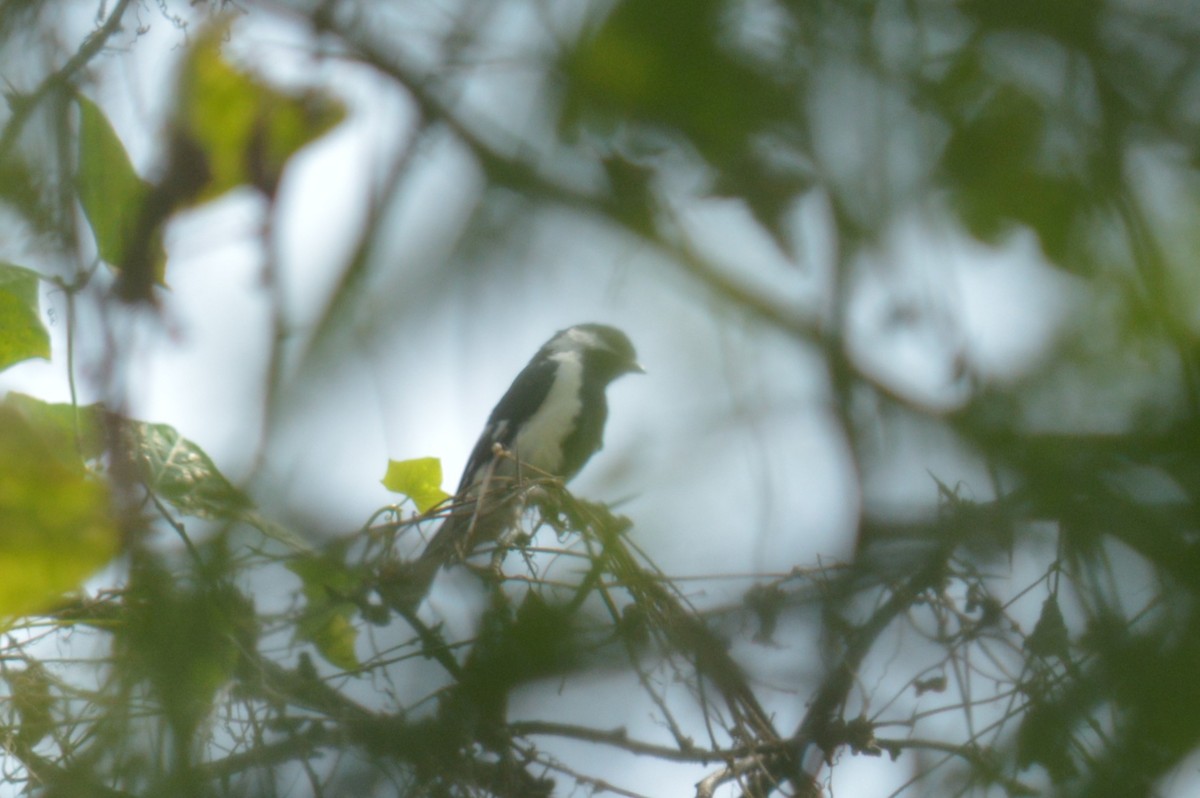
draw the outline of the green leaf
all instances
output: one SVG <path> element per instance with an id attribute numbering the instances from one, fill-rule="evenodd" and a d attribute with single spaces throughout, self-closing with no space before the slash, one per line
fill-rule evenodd
<path id="1" fill-rule="evenodd" d="M 1039 618 L 1032 633 L 1025 639 L 1025 647 L 1030 653 L 1042 657 L 1056 657 L 1069 662 L 1069 634 L 1056 595 L 1051 595 L 1044 601 Z"/>
<path id="2" fill-rule="evenodd" d="M 252 600 L 223 578 L 214 578 L 214 572 L 192 573 L 168 570 L 161 563 L 148 560 L 137 563 L 125 592 L 125 622 L 114 628 L 117 660 L 122 663 L 122 677 L 148 680 L 162 708 L 162 715 L 179 738 L 190 741 L 200 723 L 210 715 L 222 687 L 234 677 L 244 653 L 256 650 L 260 627 Z M 206 563 L 222 574 L 228 565 L 225 552 L 211 549 L 206 553 L 218 561 Z"/>
<path id="3" fill-rule="evenodd" d="M 358 606 L 345 598 L 359 590 L 361 579 L 343 564 L 335 552 L 329 552 L 322 555 L 298 558 L 288 562 L 287 568 L 301 578 L 306 602 L 305 610 L 296 628 L 297 637 L 312 643 L 327 661 L 344 670 L 355 670 L 361 666 L 355 650 L 358 631 L 351 621 Z"/>
<path id="4" fill-rule="evenodd" d="M 356 670 L 361 666 L 355 648 L 358 632 L 350 619 L 355 609 L 354 605 L 330 605 L 306 612 L 297 624 L 297 634 L 300 638 L 311 642 L 328 662 L 343 670 Z"/>
<path id="5" fill-rule="evenodd" d="M 165 255 L 161 242 L 161 232 L 157 229 L 141 230 L 141 214 L 152 187 L 137 175 L 126 151 L 107 118 L 96 104 L 80 95 L 77 100 L 80 110 L 80 140 L 78 192 L 84 212 L 93 231 L 100 257 L 112 267 L 121 270 L 137 243 L 135 236 L 154 237 L 147 248 L 151 256 L 153 276 L 161 284 L 165 273 Z"/>
<path id="6" fill-rule="evenodd" d="M 1077 216 L 1090 206 L 1089 199 L 1098 200 L 1099 185 L 1084 190 L 1085 183 L 1065 165 L 1044 157 L 1048 142 L 1060 134 L 1055 126 L 1060 110 L 1042 99 L 1013 86 L 1003 86 L 998 90 L 983 87 L 987 99 L 963 103 L 968 107 L 978 107 L 974 114 L 958 124 L 944 151 L 942 166 L 955 193 L 952 206 L 973 234 L 985 241 L 996 241 L 1016 224 L 1027 225 L 1036 232 L 1048 256 L 1058 263 L 1065 259 Z"/>
<path id="7" fill-rule="evenodd" d="M 49 403 L 25 394 L 10 392 L 3 401 L 3 405 L 17 411 L 38 433 L 51 453 L 63 462 L 77 465 L 98 458 L 105 449 L 104 425 L 105 421 L 105 410 L 101 404 L 78 406 L 67 403 Z"/>
<path id="8" fill-rule="evenodd" d="M 412 499 L 422 514 L 446 500 L 449 496 L 441 487 L 443 475 L 440 460 L 432 456 L 401 461 L 389 460 L 387 470 L 381 482 L 390 491 L 405 495 Z"/>
<path id="9" fill-rule="evenodd" d="M 0 405 L 20 415 L 36 432 L 48 453 L 66 465 L 77 468 L 99 457 L 106 450 L 106 425 L 120 423 L 127 446 L 140 476 L 150 490 L 184 514 L 201 518 L 244 522 L 298 553 L 311 552 L 311 546 L 292 531 L 258 513 L 249 498 L 227 480 L 203 450 L 170 426 L 116 419 L 100 403 L 77 407 L 68 403 L 48 403 L 28 395 L 10 392 Z"/>
<path id="10" fill-rule="evenodd" d="M 121 535 L 110 513 L 109 491 L 80 465 L 68 465 L 49 447 L 37 428 L 12 407 L 0 404 L 0 618 L 26 615 L 44 609 L 63 593 L 77 587 L 84 579 L 106 563 L 117 551 Z"/>
<path id="11" fill-rule="evenodd" d="M 604 121 L 605 129 L 627 120 L 674 128 L 686 135 L 716 165 L 727 165 L 745 150 L 749 131 L 760 130 L 787 114 L 793 100 L 784 88 L 775 84 L 770 73 L 755 70 L 750 56 L 726 46 L 727 4 L 718 0 L 622 0 L 590 39 L 568 55 L 563 67 L 567 78 L 564 117 L 566 123 Z"/>
<path id="12" fill-rule="evenodd" d="M 182 436 L 176 429 L 168 425 L 129 421 L 123 421 L 127 444 L 146 487 L 185 515 L 211 520 L 240 521 L 257 529 L 265 535 L 284 544 L 299 554 L 311 551 L 309 544 L 289 529 L 265 517 L 255 509 L 252 501 L 223 475 L 212 460 L 198 445 Z"/>
<path id="13" fill-rule="evenodd" d="M 15 265 L 0 262 L 0 370 L 19 362 L 33 358 L 49 359 L 50 352 L 49 334 L 41 320 L 38 293 L 38 275 L 34 272 Z"/>
<path id="14" fill-rule="evenodd" d="M 198 38 L 185 63 L 177 96 L 180 100 L 180 127 L 207 158 L 209 182 L 196 199 L 202 201 L 214 198 L 239 185 L 251 184 L 270 195 L 274 193 L 287 160 L 304 145 L 318 138 L 341 121 L 345 115 L 344 106 L 327 95 L 311 92 L 285 93 L 269 87 L 234 69 L 221 56 L 220 47 L 227 30 L 227 25 L 215 25 Z"/>
<path id="15" fill-rule="evenodd" d="M 148 488 L 186 515 L 209 519 L 238 520 L 253 506 L 250 500 L 221 474 L 215 464 L 199 446 L 184 437 L 170 425 L 126 421 L 129 443 L 135 461 Z"/>
<path id="16" fill-rule="evenodd" d="M 61 235 L 61 225 L 54 201 L 45 193 L 43 165 L 35 167 L 29 160 L 42 157 L 32 152 L 22 152 L 13 147 L 0 158 L 0 204 L 8 211 L 18 214 L 33 237 Z"/>

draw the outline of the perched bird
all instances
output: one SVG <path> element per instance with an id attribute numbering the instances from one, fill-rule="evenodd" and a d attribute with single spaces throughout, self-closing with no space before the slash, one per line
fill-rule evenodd
<path id="1" fill-rule="evenodd" d="M 511 527 L 522 505 L 522 495 L 529 480 L 548 477 L 570 481 L 600 447 L 607 415 L 606 386 L 626 373 L 645 373 L 626 334 L 611 326 L 588 323 L 561 330 L 546 342 L 519 374 L 493 410 L 467 462 L 455 498 L 454 510 L 431 540 L 409 574 L 411 595 L 423 597 L 439 567 L 466 556 L 480 543 L 495 539 Z"/>

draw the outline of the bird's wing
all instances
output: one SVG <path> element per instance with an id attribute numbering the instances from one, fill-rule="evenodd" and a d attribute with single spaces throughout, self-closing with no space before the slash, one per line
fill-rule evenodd
<path id="1" fill-rule="evenodd" d="M 536 412 L 548 395 L 554 382 L 556 371 L 556 362 L 548 359 L 536 359 L 521 371 L 494 409 L 468 460 L 459 484 L 458 494 L 464 494 L 481 473 L 483 468 L 493 457 L 493 449 L 496 443 L 510 449 L 522 424 Z"/>

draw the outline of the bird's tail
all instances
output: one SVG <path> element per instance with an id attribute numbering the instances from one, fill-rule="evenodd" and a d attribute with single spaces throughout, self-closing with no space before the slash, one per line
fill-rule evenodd
<path id="1" fill-rule="evenodd" d="M 415 611 L 428 593 L 434 579 L 441 568 L 463 560 L 481 543 L 497 539 L 508 528 L 512 526 L 521 504 L 515 495 L 507 495 L 502 500 L 493 495 L 482 501 L 477 500 L 461 502 L 444 521 L 417 559 L 395 565 L 381 582 L 381 593 L 390 606 L 403 613 Z"/>

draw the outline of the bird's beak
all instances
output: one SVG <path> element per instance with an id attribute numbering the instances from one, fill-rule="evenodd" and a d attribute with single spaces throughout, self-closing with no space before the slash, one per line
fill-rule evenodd
<path id="1" fill-rule="evenodd" d="M 644 367 L 638 362 L 634 361 L 635 362 L 630 363 L 626 370 L 628 373 L 643 374 L 643 375 L 647 373 Z"/>

